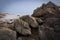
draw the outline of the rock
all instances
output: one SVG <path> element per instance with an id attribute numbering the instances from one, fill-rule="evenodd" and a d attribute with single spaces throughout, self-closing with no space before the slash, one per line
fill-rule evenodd
<path id="1" fill-rule="evenodd" d="M 60 20 L 59 22 L 60 18 L 60 15 L 59 17 L 60 13 L 60 7 L 51 2 L 46 3 L 48 4 L 44 4 L 40 7 L 34 10 L 33 14 L 31 15 L 34 17 L 42 19 L 44 22 L 41 27 L 41 24 L 39 27 L 39 31 L 40 39 L 43 40 L 60 40 Z"/>
<path id="2" fill-rule="evenodd" d="M 22 40 L 21 36 L 20 38 L 19 36 L 18 40 Z"/>
<path id="3" fill-rule="evenodd" d="M 38 28 L 31 28 L 32 32 L 31 30 L 32 35 L 31 33 L 31 38 L 35 40 L 40 40 L 39 37 L 39 25 Z"/>
<path id="4" fill-rule="evenodd" d="M 6 21 L 7 25 L 5 25 L 9 27 L 8 28 L 14 29 L 15 24 L 14 26 L 15 22 L 15 20 L 11 19 L 8 21 Z"/>
<path id="5" fill-rule="evenodd" d="M 10 21 L 12 22 L 8 21 L 10 22 L 3 21 L 0 21 L 0 27 L 4 27 L 13 29 L 14 27 L 14 21 Z"/>
<path id="6" fill-rule="evenodd" d="M 39 25 L 39 36 L 41 40 L 47 40 L 46 33 L 45 32 L 45 28 L 46 30 L 45 26 L 41 25 L 40 27 Z"/>
<path id="7" fill-rule="evenodd" d="M 49 27 L 54 28 L 55 31 L 60 31 L 60 26 L 59 28 L 60 24 L 60 22 L 59 24 L 60 20 L 59 22 L 60 18 L 53 15 L 53 17 L 47 17 L 44 21 L 45 23 L 43 24 L 47 24 Z"/>
<path id="8" fill-rule="evenodd" d="M 52 40 L 54 35 L 54 30 L 55 29 L 51 28 L 45 24 L 40 26 L 39 27 L 39 36 L 41 40 Z"/>
<path id="9" fill-rule="evenodd" d="M 42 25 L 44 23 L 42 19 L 38 18 L 35 18 L 39 25 Z"/>
<path id="10" fill-rule="evenodd" d="M 17 15 L 18 17 L 14 16 L 14 15 L 10 15 L 9 14 L 5 17 L 5 14 L 0 14 L 0 40 L 60 40 L 60 6 L 58 6 L 53 3 L 51 1 L 46 4 L 43 4 L 41 7 L 39 7 L 37 9 L 34 10 L 33 14 L 30 17 L 29 15 L 26 15 L 21 17 L 21 16 Z M 5 19 L 7 19 L 6 21 Z M 6 18 L 4 19 L 4 18 Z M 12 18 L 11 17 L 12 17 Z M 2 19 L 3 18 L 3 19 Z M 11 19 L 10 19 L 11 18 Z M 14 19 L 14 20 L 13 20 Z"/>
<path id="11" fill-rule="evenodd" d="M 15 26 L 16 31 L 20 33 L 20 34 L 27 35 L 31 35 L 31 30 L 28 23 L 22 20 L 23 19 L 18 19 L 17 21 L 16 19 Z"/>
<path id="12" fill-rule="evenodd" d="M 5 17 L 0 18 L 0 27 L 4 27 L 13 29 L 14 28 L 14 24 L 15 20 L 19 18 L 18 17 L 16 18 L 14 15 L 12 15 L 5 13 L 1 13 L 0 15 L 3 15 Z"/>
<path id="13" fill-rule="evenodd" d="M 31 27 L 36 28 L 34 27 L 38 27 L 38 24 L 35 18 L 31 16 L 25 15 L 27 16 L 23 16 L 19 18 L 21 19 L 28 23 Z"/>
<path id="14" fill-rule="evenodd" d="M 52 18 L 47 18 L 45 19 L 45 23 L 44 24 L 48 26 L 48 30 L 45 35 L 46 35 L 48 40 L 50 39 L 50 40 L 54 39 L 55 40 L 60 40 L 60 36 L 57 35 L 60 35 L 60 20 L 59 22 L 60 18 L 54 18 L 50 17 Z M 45 27 L 45 26 L 44 25 L 44 27 Z"/>
<path id="15" fill-rule="evenodd" d="M 34 38 L 26 37 L 19 37 L 18 40 L 36 40 Z"/>
<path id="16" fill-rule="evenodd" d="M 6 14 L 0 13 L 0 18 L 2 18 L 6 16 Z"/>
<path id="17" fill-rule="evenodd" d="M 60 10 L 60 5 L 59 7 L 59 12 Z"/>
<path id="18" fill-rule="evenodd" d="M 2 27 L 4 28 L 0 27 L 0 40 L 16 40 L 16 32 L 11 30 L 7 28 Z"/>
<path id="19" fill-rule="evenodd" d="M 4 26 L 5 22 L 1 21 L 0 21 L 0 27 L 4 27 L 5 25 Z"/>
<path id="20" fill-rule="evenodd" d="M 20 19 L 16 22 L 16 27 L 15 28 L 16 28 L 16 31 L 22 34 L 27 35 L 27 33 L 30 33 L 31 32 L 31 35 L 29 37 L 28 36 L 27 37 L 25 36 L 25 37 L 22 37 L 22 40 L 60 40 L 60 21 L 59 20 L 60 20 L 60 7 L 56 5 L 50 1 L 50 2 L 48 2 L 47 4 L 43 4 L 42 6 L 34 10 L 34 12 L 33 13 L 32 16 L 29 16 L 30 15 L 22 16 L 22 17 L 20 17 Z M 27 27 L 25 26 L 23 24 L 25 24 L 26 25 L 26 23 L 28 24 L 29 26 L 27 26 Z M 21 40 L 21 38 L 18 39 Z M 24 28 L 26 27 L 27 29 Z M 24 22 L 21 22 L 24 21 Z M 23 24 L 20 24 L 23 23 Z M 21 20 L 23 20 L 21 21 Z M 25 23 L 25 22 L 27 22 Z M 27 31 L 29 31 L 27 32 Z M 22 26 L 23 25 L 23 26 Z M 28 28 L 27 28 L 28 27 Z M 31 28 L 31 29 L 30 28 Z M 28 29 L 28 30 L 27 29 Z M 29 29 L 30 29 L 30 30 Z M 29 38 L 30 37 L 30 38 Z"/>
<path id="21" fill-rule="evenodd" d="M 59 13 L 59 7 L 54 4 L 55 3 L 49 2 L 46 4 L 44 4 L 40 7 L 34 10 L 33 14 L 32 15 L 32 16 L 37 17 L 45 17 L 45 16 L 50 14 L 53 15 L 57 15 L 55 14 Z"/>

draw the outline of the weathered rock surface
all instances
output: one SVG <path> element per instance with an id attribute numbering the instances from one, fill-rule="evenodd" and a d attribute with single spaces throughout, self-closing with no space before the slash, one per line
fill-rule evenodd
<path id="1" fill-rule="evenodd" d="M 53 15 L 57 16 L 60 12 L 59 10 L 59 6 L 56 6 L 54 3 L 50 2 L 46 3 L 48 4 L 44 4 L 40 7 L 34 10 L 33 14 L 32 15 L 32 16 L 37 17 L 46 17 L 44 16 L 48 17 L 48 16 L 48 15 L 52 15 L 50 16 L 49 17 L 50 17 Z"/>
<path id="2" fill-rule="evenodd" d="M 20 33 L 20 34 L 27 35 L 31 35 L 31 27 L 30 29 L 29 24 L 21 19 L 17 19 L 15 23 L 15 27 L 16 31 Z"/>
<path id="3" fill-rule="evenodd" d="M 16 32 L 11 30 L 10 29 L 1 27 L 0 30 L 0 40 L 16 40 Z"/>
<path id="4" fill-rule="evenodd" d="M 59 22 L 60 18 L 60 15 L 59 17 L 60 13 L 59 6 L 58 6 L 51 2 L 46 3 L 48 4 L 44 4 L 40 7 L 35 10 L 34 11 L 32 15 L 32 16 L 42 19 L 44 22 L 42 26 L 40 24 L 39 28 L 39 32 L 40 38 L 42 40 L 60 40 L 60 31 L 59 33 L 60 29 L 60 20 Z M 59 35 L 59 36 L 58 37 L 58 35 Z"/>
<path id="5" fill-rule="evenodd" d="M 3 21 L 0 21 L 0 27 L 4 27 L 13 29 L 14 25 L 14 22 L 13 21 L 7 22 Z"/>
<path id="6" fill-rule="evenodd" d="M 21 36 L 20 38 L 19 36 L 18 40 L 22 40 Z"/>
<path id="7" fill-rule="evenodd" d="M 38 23 L 37 23 L 35 18 L 31 16 L 26 15 L 26 16 L 19 17 L 21 18 L 21 19 L 27 22 L 30 26 L 34 28 L 34 27 L 38 27 Z"/>
<path id="8" fill-rule="evenodd" d="M 55 4 L 50 1 L 51 2 L 49 2 L 46 4 L 44 4 L 40 7 L 34 10 L 33 14 L 31 16 L 27 15 L 20 17 L 18 14 L 19 18 L 12 20 L 14 19 L 6 20 L 5 21 L 3 20 L 4 21 L 1 20 L 4 16 L 5 15 L 1 15 L 0 18 L 0 40 L 60 40 L 60 6 L 55 5 Z M 9 17 L 8 16 L 8 18 L 9 18 Z M 15 18 L 15 17 L 14 16 L 14 18 Z"/>

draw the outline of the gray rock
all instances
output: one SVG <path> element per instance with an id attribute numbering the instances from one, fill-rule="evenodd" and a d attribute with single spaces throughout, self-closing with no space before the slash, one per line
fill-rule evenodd
<path id="1" fill-rule="evenodd" d="M 22 37 L 19 37 L 18 40 L 23 40 Z"/>
<path id="2" fill-rule="evenodd" d="M 53 40 L 54 34 L 54 29 L 49 27 L 50 26 L 45 25 L 41 25 L 40 27 L 39 25 L 39 36 L 41 40 Z"/>
<path id="3" fill-rule="evenodd" d="M 55 14 L 60 13 L 59 11 L 59 7 L 52 2 L 48 2 L 47 4 L 44 4 L 40 7 L 34 10 L 33 14 L 32 15 L 32 16 L 37 17 L 43 17 L 43 18 L 47 15 L 51 14 L 52 15 L 57 15 Z"/>
<path id="4" fill-rule="evenodd" d="M 0 27 L 4 27 L 13 29 L 14 25 L 14 21 L 0 21 Z"/>
<path id="5" fill-rule="evenodd" d="M 23 19 L 18 19 L 17 21 L 16 19 L 15 26 L 16 31 L 20 33 L 20 34 L 27 35 L 31 35 L 31 30 L 28 23 L 22 20 Z"/>
<path id="6" fill-rule="evenodd" d="M 44 23 L 42 19 L 38 18 L 35 18 L 39 25 L 41 24 L 42 25 Z"/>
<path id="7" fill-rule="evenodd" d="M 19 18 L 21 19 L 28 23 L 31 27 L 36 28 L 34 27 L 38 27 L 38 24 L 35 18 L 31 16 L 25 15 L 27 16 L 23 16 Z"/>
<path id="8" fill-rule="evenodd" d="M 16 32 L 11 30 L 7 28 L 3 28 L 5 27 L 1 28 L 0 29 L 0 40 L 16 40 Z"/>
<path id="9" fill-rule="evenodd" d="M 35 38 L 27 37 L 19 37 L 18 40 L 37 40 Z"/>

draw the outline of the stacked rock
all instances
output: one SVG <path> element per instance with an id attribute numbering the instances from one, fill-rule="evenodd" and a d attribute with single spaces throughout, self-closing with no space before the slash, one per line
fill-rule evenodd
<path id="1" fill-rule="evenodd" d="M 33 14 L 32 15 L 28 15 L 22 16 L 20 17 L 18 14 L 19 18 L 15 19 L 12 19 L 4 21 L 1 20 L 2 17 L 0 16 L 1 17 L 0 20 L 0 40 L 60 40 L 60 7 L 56 5 L 50 1 L 51 2 L 49 2 L 46 4 L 44 4 L 40 7 L 34 10 Z"/>

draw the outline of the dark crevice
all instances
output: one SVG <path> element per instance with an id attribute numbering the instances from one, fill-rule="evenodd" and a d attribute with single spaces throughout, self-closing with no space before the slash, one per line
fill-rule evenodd
<path id="1" fill-rule="evenodd" d="M 36 28 L 34 28 L 30 26 L 31 30 L 31 34 L 32 32 L 31 37 L 32 38 L 36 39 L 34 40 L 39 40 L 39 32 L 38 27 Z"/>
<path id="2" fill-rule="evenodd" d="M 17 38 L 22 37 L 29 37 L 31 35 L 24 35 L 18 32 L 17 33 Z"/>

